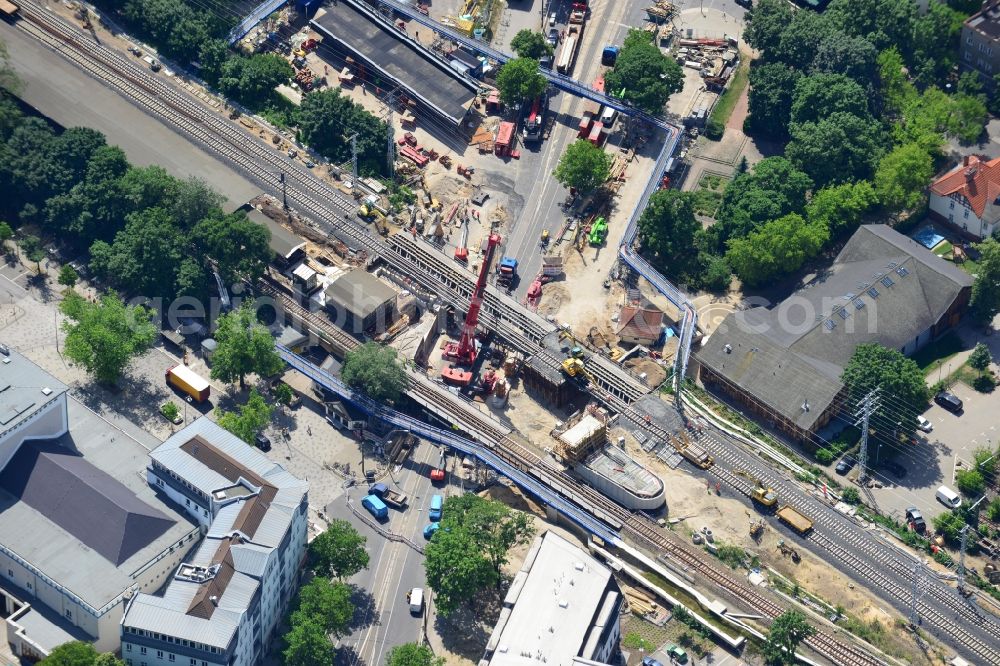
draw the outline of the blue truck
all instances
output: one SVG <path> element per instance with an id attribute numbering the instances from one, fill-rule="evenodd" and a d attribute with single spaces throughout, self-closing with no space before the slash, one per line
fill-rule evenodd
<path id="1" fill-rule="evenodd" d="M 368 495 L 362 499 L 362 505 L 366 509 L 378 520 L 385 520 L 388 516 L 388 508 L 384 502 L 376 495 Z"/>
<path id="2" fill-rule="evenodd" d="M 504 255 L 501 259 L 497 267 L 497 286 L 512 289 L 517 280 L 518 259 Z"/>

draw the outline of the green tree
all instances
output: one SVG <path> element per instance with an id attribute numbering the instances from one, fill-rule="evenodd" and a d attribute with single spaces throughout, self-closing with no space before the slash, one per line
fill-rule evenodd
<path id="1" fill-rule="evenodd" d="M 818 72 L 844 75 L 867 87 L 873 84 L 878 69 L 877 62 L 877 51 L 874 45 L 866 39 L 859 37 L 849 37 L 837 31 L 828 35 L 820 42 L 813 61 L 813 69 Z"/>
<path id="2" fill-rule="evenodd" d="M 252 107 L 257 107 L 271 98 L 277 86 L 288 81 L 295 74 L 291 64 L 279 54 L 266 53 L 249 56 L 237 56 L 229 58 L 222 66 L 218 84 L 222 92 Z"/>
<path id="3" fill-rule="evenodd" d="M 4 89 L 12 93 L 17 93 L 20 88 L 20 80 L 10 62 L 8 51 L 4 42 L 0 40 L 0 88 Z"/>
<path id="4" fill-rule="evenodd" d="M 968 359 L 968 362 L 971 367 L 981 373 L 988 369 L 993 360 L 989 348 L 983 343 L 979 341 L 975 346 Z"/>
<path id="5" fill-rule="evenodd" d="M 69 288 L 73 288 L 77 283 L 79 279 L 79 275 L 75 269 L 69 264 L 65 264 L 60 269 L 58 276 L 58 283 Z"/>
<path id="6" fill-rule="evenodd" d="M 341 374 L 342 379 L 351 387 L 361 390 L 375 400 L 396 402 L 407 386 L 407 378 L 405 370 L 399 360 L 395 349 L 373 342 L 367 342 L 347 352 Z"/>
<path id="7" fill-rule="evenodd" d="M 747 15 L 747 22 L 743 34 L 743 39 L 756 50 L 769 54 L 779 46 L 781 38 L 793 18 L 792 8 L 788 3 L 781 0 L 760 0 Z"/>
<path id="8" fill-rule="evenodd" d="M 153 312 L 141 306 L 127 306 L 115 292 L 106 293 L 97 303 L 90 303 L 74 292 L 70 292 L 60 305 L 60 309 L 69 319 L 62 324 L 66 334 L 64 350 L 66 356 L 83 367 L 101 383 L 114 384 L 121 378 L 132 359 L 149 349 L 158 334 L 152 320 Z"/>
<path id="9" fill-rule="evenodd" d="M 497 574 L 490 560 L 481 550 L 474 537 L 467 530 L 451 529 L 440 529 L 426 547 L 424 563 L 427 583 L 435 591 L 435 605 L 439 615 L 446 616 L 474 597 L 481 591 L 494 585 L 497 581 Z"/>
<path id="10" fill-rule="evenodd" d="M 771 157 L 758 162 L 751 171 L 736 176 L 727 186 L 717 214 L 717 223 L 708 230 L 715 245 L 712 249 L 721 252 L 725 250 L 725 242 L 728 238 L 744 236 L 763 223 L 793 213 L 800 213 L 806 205 L 806 194 L 813 186 L 812 180 L 804 173 L 793 166 L 791 162 L 783 157 Z"/>
<path id="11" fill-rule="evenodd" d="M 829 238 L 829 229 L 819 224 L 807 224 L 799 214 L 790 214 L 766 223 L 745 237 L 730 239 L 726 259 L 735 274 L 747 285 L 758 285 L 799 269 L 809 259 L 817 255 Z"/>
<path id="12" fill-rule="evenodd" d="M 934 173 L 932 156 L 918 144 L 908 143 L 896 147 L 879 161 L 874 177 L 875 190 L 881 203 L 892 212 L 912 210 L 919 206 L 924 197 L 924 193 Z"/>
<path id="13" fill-rule="evenodd" d="M 201 66 L 200 72 L 203 79 L 212 85 L 217 85 L 222 75 L 225 63 L 229 57 L 229 50 L 227 42 L 222 39 L 210 39 L 203 43 L 200 48 L 198 61 Z"/>
<path id="14" fill-rule="evenodd" d="M 263 275 L 272 257 L 270 246 L 271 233 L 266 227 L 251 220 L 242 212 L 225 215 L 217 208 L 210 216 L 197 223 L 192 232 L 193 239 L 200 252 L 214 260 L 223 280 L 227 284 L 234 284 L 242 280 L 254 282 Z"/>
<path id="15" fill-rule="evenodd" d="M 365 175 L 382 175 L 387 173 L 385 150 L 388 130 L 386 124 L 359 105 L 340 93 L 337 88 L 313 92 L 305 96 L 296 114 L 296 119 L 303 139 L 308 145 L 334 163 L 344 163 L 351 159 L 351 136 L 355 133 L 358 152 L 359 172 Z"/>
<path id="16" fill-rule="evenodd" d="M 117 233 L 113 243 L 109 245 L 103 241 L 96 241 L 91 247 L 91 269 L 98 275 L 128 290 L 135 290 L 144 296 L 168 298 L 174 296 L 177 269 L 188 250 L 185 239 L 180 230 L 175 226 L 168 212 L 161 208 L 150 208 L 130 214 L 125 228 Z"/>
<path id="17" fill-rule="evenodd" d="M 569 145 L 563 154 L 553 176 L 564 186 L 576 189 L 583 194 L 589 193 L 606 181 L 610 174 L 611 159 L 604 150 L 583 139 L 578 139 Z"/>
<path id="18" fill-rule="evenodd" d="M 548 84 L 544 76 L 540 73 L 538 61 L 527 57 L 520 57 L 508 61 L 501 66 L 496 77 L 496 84 L 502 100 L 506 103 L 512 105 L 536 98 L 543 93 Z"/>
<path id="19" fill-rule="evenodd" d="M 45 256 L 40 240 L 37 236 L 31 235 L 23 236 L 20 242 L 21 250 L 27 260 L 36 263 L 36 270 L 40 273 L 40 262 Z"/>
<path id="20" fill-rule="evenodd" d="M 392 648 L 387 655 L 386 660 L 386 666 L 443 666 L 445 660 L 439 657 L 435 657 L 429 646 L 416 643 L 406 643 Z"/>
<path id="21" fill-rule="evenodd" d="M 639 227 L 644 247 L 656 255 L 660 265 L 669 269 L 673 275 L 682 275 L 696 257 L 692 251 L 695 234 L 702 227 L 695 216 L 692 194 L 672 189 L 656 191 L 650 198 L 648 205 L 640 217 Z"/>
<path id="22" fill-rule="evenodd" d="M 984 325 L 989 325 L 1000 310 L 1000 242 L 993 238 L 989 238 L 973 246 L 980 252 L 980 261 L 972 289 L 970 304 L 971 313 L 978 322 Z"/>
<path id="23" fill-rule="evenodd" d="M 957 487 L 962 493 L 971 497 L 978 497 L 983 494 L 985 487 L 985 481 L 981 472 L 977 469 L 965 469 L 957 471 L 955 477 Z"/>
<path id="24" fill-rule="evenodd" d="M 679 91 L 683 85 L 684 75 L 679 63 L 664 55 L 657 46 L 652 43 L 652 33 L 642 30 L 632 29 L 628 34 L 618 55 L 614 67 L 605 76 L 607 91 L 624 91 L 624 98 L 646 112 L 657 116 L 662 114 L 664 105 L 672 94 Z"/>
<path id="25" fill-rule="evenodd" d="M 291 619 L 293 625 L 312 620 L 321 624 L 327 634 L 332 634 L 339 638 L 343 636 L 347 629 L 356 610 L 351 600 L 352 589 L 343 583 L 332 583 L 326 577 L 316 577 L 300 589 L 298 597 L 298 606 Z"/>
<path id="26" fill-rule="evenodd" d="M 284 382 L 275 387 L 274 392 L 275 401 L 280 404 L 287 406 L 291 404 L 294 394 L 290 386 Z"/>
<path id="27" fill-rule="evenodd" d="M 292 625 L 290 631 L 285 635 L 284 639 L 287 646 L 282 654 L 285 666 L 330 666 L 334 660 L 334 648 L 324 628 L 323 624 L 315 619 L 311 618 Z"/>
<path id="28" fill-rule="evenodd" d="M 877 343 L 868 343 L 857 346 L 841 377 L 848 390 L 851 400 L 859 400 L 873 390 L 878 389 L 883 396 L 891 396 L 892 400 L 880 400 L 875 410 L 872 430 L 877 431 L 882 439 L 891 439 L 894 433 L 898 436 L 909 437 L 914 433 L 916 426 L 912 414 L 922 412 L 930 396 L 923 372 L 913 360 L 905 357 L 897 349 L 889 349 Z"/>
<path id="29" fill-rule="evenodd" d="M 808 622 L 804 614 L 796 610 L 789 610 L 776 617 L 770 627 L 763 651 L 765 658 L 769 664 L 794 664 L 796 660 L 794 654 L 800 643 L 814 635 L 817 631 Z"/>
<path id="30" fill-rule="evenodd" d="M 791 109 L 791 123 L 818 122 L 833 113 L 844 112 L 862 118 L 870 117 L 868 102 L 870 94 L 855 81 L 842 74 L 832 74 L 820 73 L 800 78 L 796 81 Z"/>
<path id="31" fill-rule="evenodd" d="M 0 221 L 0 251 L 4 252 L 8 251 L 7 241 L 11 240 L 14 234 L 13 230 L 6 221 Z"/>
<path id="32" fill-rule="evenodd" d="M 985 447 L 979 447 L 973 451 L 973 467 L 981 472 L 986 477 L 991 477 L 995 472 L 1000 461 L 997 456 L 1000 456 L 1000 447 L 995 452 Z"/>
<path id="33" fill-rule="evenodd" d="M 798 11 L 793 14 L 791 22 L 784 29 L 776 46 L 764 55 L 770 61 L 783 63 L 805 73 L 817 58 L 818 49 L 832 29 L 824 16 L 811 11 Z"/>
<path id="34" fill-rule="evenodd" d="M 238 380 L 241 388 L 245 388 L 245 379 L 247 374 L 256 374 L 261 377 L 267 377 L 278 372 L 284 367 L 284 363 L 276 351 L 274 339 L 269 330 L 257 321 L 256 308 L 252 302 L 246 300 L 239 309 L 220 315 L 214 337 L 217 343 L 217 348 L 212 358 L 211 378 L 227 383 L 232 383 Z"/>
<path id="35" fill-rule="evenodd" d="M 446 498 L 443 509 L 444 520 L 441 525 L 447 530 L 464 531 L 473 539 L 479 550 L 490 562 L 499 580 L 502 568 L 508 561 L 510 549 L 526 544 L 535 532 L 531 518 L 525 513 L 511 509 L 502 503 L 486 499 L 474 494 L 467 494 Z"/>
<path id="36" fill-rule="evenodd" d="M 366 540 L 351 524 L 343 520 L 333 520 L 324 532 L 315 538 L 309 545 L 309 555 L 312 568 L 320 576 L 332 576 L 342 581 L 369 566 L 369 555 L 365 548 Z"/>
<path id="37" fill-rule="evenodd" d="M 994 497 L 986 507 L 986 512 L 988 519 L 994 522 L 1000 521 L 1000 497 Z"/>
<path id="38" fill-rule="evenodd" d="M 256 436 L 265 428 L 270 421 L 273 410 L 255 389 L 251 389 L 247 402 L 239 407 L 237 412 L 222 411 L 218 417 L 218 424 L 250 445 L 254 445 Z"/>
<path id="39" fill-rule="evenodd" d="M 516 53 L 519 58 L 528 58 L 538 60 L 545 55 L 551 55 L 553 50 L 542 33 L 528 29 L 521 29 L 513 38 L 510 43 L 511 49 Z"/>
<path id="40" fill-rule="evenodd" d="M 47 666 L 93 666 L 98 658 L 98 653 L 91 643 L 80 641 L 70 641 L 60 645 L 53 649 L 50 655 L 41 660 L 40 664 Z"/>
<path id="41" fill-rule="evenodd" d="M 850 113 L 836 112 L 819 121 L 791 125 L 791 140 L 786 147 L 786 155 L 790 161 L 809 176 L 817 186 L 869 179 L 881 149 L 882 141 L 880 127 L 877 121 L 861 118 Z"/>
<path id="42" fill-rule="evenodd" d="M 864 215 L 870 211 L 878 202 L 874 189 L 869 181 L 860 181 L 856 183 L 851 183 L 823 188 L 814 194 L 806 207 L 806 219 L 812 224 L 820 224 L 829 229 L 831 238 L 835 238 L 841 234 L 856 229 L 861 223 Z"/>
<path id="43" fill-rule="evenodd" d="M 117 657 L 112 653 L 99 653 L 94 662 L 94 666 L 126 666 L 127 663 Z"/>
<path id="44" fill-rule="evenodd" d="M 853 486 L 846 486 L 841 493 L 841 498 L 847 503 L 856 505 L 862 501 L 858 489 Z"/>
<path id="45" fill-rule="evenodd" d="M 787 136 L 790 117 L 795 91 L 802 76 L 801 72 L 781 63 L 753 63 L 750 70 L 749 81 L 748 105 L 749 115 L 744 124 L 748 131 L 782 139 Z"/>

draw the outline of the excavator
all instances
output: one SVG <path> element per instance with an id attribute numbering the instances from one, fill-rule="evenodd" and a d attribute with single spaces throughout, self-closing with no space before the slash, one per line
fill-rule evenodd
<path id="1" fill-rule="evenodd" d="M 475 362 L 478 355 L 476 332 L 485 289 L 495 252 L 502 240 L 500 234 L 490 233 L 477 281 L 471 297 L 469 309 L 464 323 L 460 339 L 456 342 L 448 342 L 443 349 L 443 358 L 454 363 L 441 371 L 444 382 L 458 386 L 467 386 L 473 381 L 473 372 L 464 368 L 470 368 Z"/>
<path id="2" fill-rule="evenodd" d="M 743 470 L 736 470 L 735 473 L 749 480 L 755 484 L 750 496 L 752 500 L 756 503 L 768 508 L 773 507 L 777 502 L 777 496 L 776 491 L 772 488 L 766 488 L 760 479 Z"/>

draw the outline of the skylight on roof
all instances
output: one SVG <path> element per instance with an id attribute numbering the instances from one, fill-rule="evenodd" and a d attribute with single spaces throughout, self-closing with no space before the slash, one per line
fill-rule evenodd
<path id="1" fill-rule="evenodd" d="M 830 319 L 828 319 L 824 321 L 824 325 L 826 329 L 831 331 L 835 329 L 836 325 L 834 321 Z"/>
<path id="2" fill-rule="evenodd" d="M 838 309 L 837 313 L 841 318 L 842 319 L 846 320 L 849 316 L 849 311 L 843 308 L 839 310 Z"/>
<path id="3" fill-rule="evenodd" d="M 903 266 L 901 266 L 896 269 L 896 273 L 901 277 L 905 277 L 908 273 L 909 272 L 907 268 Z"/>
<path id="4" fill-rule="evenodd" d="M 893 280 L 888 276 L 883 276 L 880 281 L 882 285 L 888 288 L 888 287 L 892 287 L 894 284 Z"/>
<path id="5" fill-rule="evenodd" d="M 864 302 L 859 298 L 853 301 L 856 310 L 860 310 L 864 308 L 865 306 Z"/>
<path id="6" fill-rule="evenodd" d="M 867 293 L 873 298 L 877 298 L 879 295 L 879 293 L 875 287 L 872 287 L 867 290 Z"/>

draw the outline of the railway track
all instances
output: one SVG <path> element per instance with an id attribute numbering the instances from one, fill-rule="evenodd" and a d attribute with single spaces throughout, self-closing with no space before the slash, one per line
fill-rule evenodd
<path id="1" fill-rule="evenodd" d="M 149 114 L 178 129 L 254 181 L 272 188 L 278 173 L 284 173 L 290 201 L 350 247 L 386 262 L 392 269 L 409 276 L 456 308 L 464 309 L 471 293 L 472 277 L 455 271 L 440 255 L 401 235 L 384 242 L 353 219 L 354 202 L 226 119 L 118 52 L 93 42 L 73 25 L 28 1 L 23 3 L 21 28 L 115 90 Z M 461 412 L 455 420 L 458 426 L 483 438 L 498 454 L 541 477 L 603 519 L 656 549 L 668 552 L 743 600 L 748 599 L 768 616 L 781 611 L 781 607 L 701 559 L 697 554 L 667 541 L 645 517 L 635 515 L 518 445 L 499 425 L 425 379 L 410 383 L 415 397 L 450 413 Z M 556 328 L 491 287 L 484 301 L 485 322 L 493 324 L 500 336 L 519 349 L 537 353 L 541 339 Z M 627 414 L 635 397 L 649 391 L 636 380 L 613 371 L 604 372 L 603 365 L 594 374 L 612 409 Z M 881 662 L 822 633 L 812 639 L 815 648 L 841 663 L 862 665 Z M 1000 663 L 997 650 L 953 622 L 943 628 L 993 663 Z M 358 343 L 350 335 L 325 326 L 321 329 L 346 351 Z M 953 607 L 954 596 L 945 589 L 931 592 L 936 600 Z M 921 613 L 939 625 L 948 619 L 924 605 Z M 898 600 L 902 587 L 894 584 L 889 592 Z M 992 638 L 998 637 L 994 626 L 985 627 Z M 413 271 L 415 262 L 426 271 Z"/>

